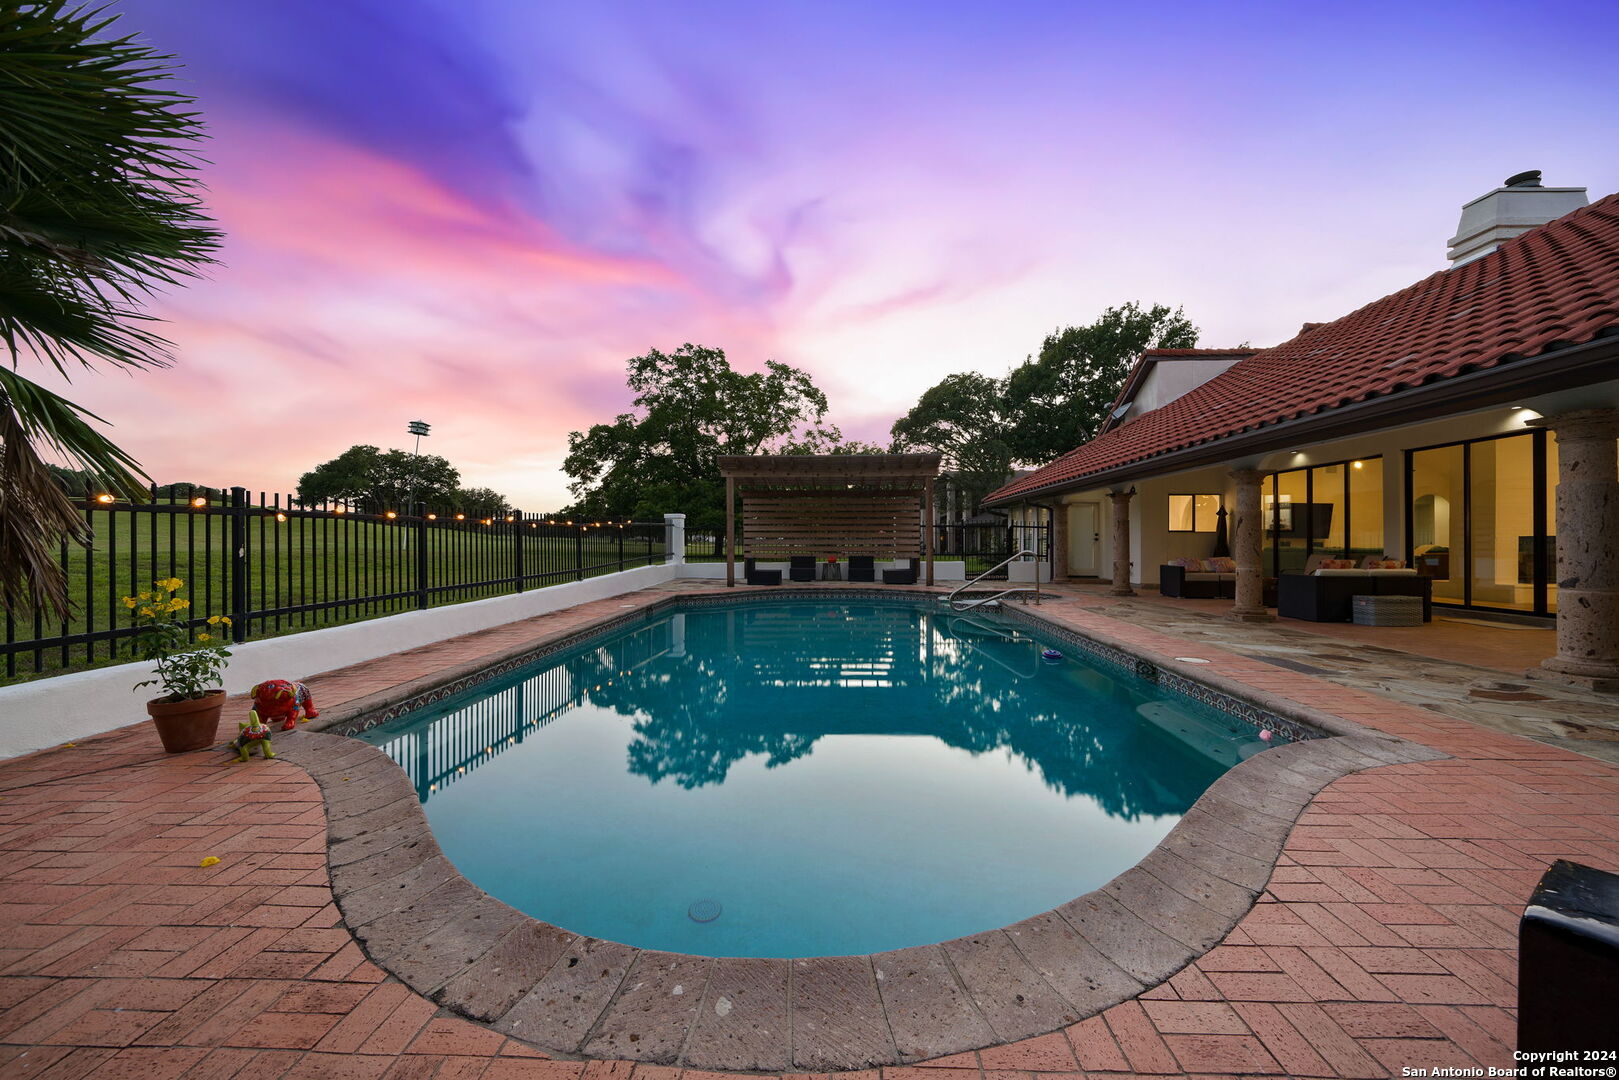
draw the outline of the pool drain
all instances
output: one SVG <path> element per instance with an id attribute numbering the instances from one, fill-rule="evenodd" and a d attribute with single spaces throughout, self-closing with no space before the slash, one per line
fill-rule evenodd
<path id="1" fill-rule="evenodd" d="M 700 923 L 708 923 L 717 919 L 722 912 L 722 906 L 718 901 L 711 899 L 702 899 L 691 904 L 688 909 L 688 916 L 694 921 Z"/>

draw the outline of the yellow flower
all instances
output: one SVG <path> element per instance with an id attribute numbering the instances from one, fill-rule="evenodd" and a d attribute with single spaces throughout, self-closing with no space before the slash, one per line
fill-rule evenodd
<path id="1" fill-rule="evenodd" d="M 123 604 L 127 608 L 134 609 L 137 605 L 137 600 L 133 597 L 123 597 L 122 600 Z"/>
<path id="2" fill-rule="evenodd" d="M 205 632 L 201 632 L 196 635 L 196 640 L 200 642 L 208 642 L 212 640 L 211 635 Z"/>
<path id="3" fill-rule="evenodd" d="M 144 606 L 139 609 L 139 613 L 143 616 L 150 617 L 154 616 L 156 613 L 152 607 Z"/>
<path id="4" fill-rule="evenodd" d="M 198 867 L 205 868 L 218 864 L 221 860 L 215 856 L 209 856 L 202 859 Z"/>
<path id="5" fill-rule="evenodd" d="M 155 582 L 155 584 L 171 593 L 183 588 L 184 582 L 178 578 L 173 577 Z"/>
<path id="6" fill-rule="evenodd" d="M 211 626 L 227 626 L 231 625 L 231 618 L 224 616 L 216 615 L 208 618 L 207 623 Z"/>
<path id="7" fill-rule="evenodd" d="M 185 609 L 189 607 L 189 601 L 179 598 L 175 598 L 167 602 L 167 610 L 177 612 Z"/>

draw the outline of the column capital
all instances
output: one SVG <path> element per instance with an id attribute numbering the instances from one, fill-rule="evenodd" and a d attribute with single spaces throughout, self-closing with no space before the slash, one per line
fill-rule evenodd
<path id="1" fill-rule="evenodd" d="M 1590 439 L 1619 439 L 1619 408 L 1604 408 L 1572 410 L 1543 416 L 1526 422 L 1526 426 L 1551 430 L 1555 432 L 1560 442 Z"/>
<path id="2" fill-rule="evenodd" d="M 1133 488 L 1132 490 L 1120 492 L 1109 492 L 1108 497 L 1116 503 L 1128 504 L 1129 500 L 1137 493 Z"/>
<path id="3" fill-rule="evenodd" d="M 1264 470 L 1253 468 L 1234 468 L 1229 471 L 1229 475 L 1240 484 L 1250 484 L 1257 483 L 1265 478 L 1269 474 Z"/>

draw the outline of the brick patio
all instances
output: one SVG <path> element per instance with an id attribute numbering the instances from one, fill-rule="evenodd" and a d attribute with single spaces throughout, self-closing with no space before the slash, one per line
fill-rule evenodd
<path id="1" fill-rule="evenodd" d="M 327 884 L 325 811 L 315 782 L 288 760 L 229 767 L 217 751 L 166 757 L 143 724 L 0 766 L 0 1076 L 49 1077 L 625 1077 L 671 1080 L 680 1069 L 624 1062 L 557 1060 L 473 1022 L 444 1013 L 369 961 L 343 924 Z M 1328 785 L 1299 817 L 1260 901 L 1223 941 L 1163 984 L 1063 1031 L 913 1066 L 883 1069 L 884 1080 L 1031 1080 L 1030 1074 L 1121 1076 L 1194 1075 L 1387 1076 L 1407 1065 L 1508 1066 L 1513 1035 L 1516 919 L 1535 880 L 1556 857 L 1619 871 L 1619 767 L 1365 689 L 1319 678 L 1108 614 L 1106 605 L 1073 593 L 1041 610 L 1046 617 L 1169 656 L 1194 650 L 1224 677 L 1443 750 L 1450 758 L 1360 771 Z M 653 590 L 570 610 L 310 679 L 324 710 L 341 709 L 403 684 L 503 653 L 668 595 Z"/>

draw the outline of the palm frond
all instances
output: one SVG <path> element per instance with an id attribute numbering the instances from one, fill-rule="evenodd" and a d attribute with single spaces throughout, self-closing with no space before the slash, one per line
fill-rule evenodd
<path id="1" fill-rule="evenodd" d="M 0 336 L 14 369 L 24 354 L 46 361 L 61 371 L 102 361 L 127 366 L 161 366 L 168 358 L 168 343 L 143 327 L 135 305 L 158 287 L 180 283 L 213 262 L 220 238 L 201 205 L 195 145 L 204 132 L 187 95 L 169 87 L 173 59 L 111 29 L 117 20 L 100 7 L 71 7 L 62 0 L 43 0 L 0 10 L 0 204 Z"/>
<path id="2" fill-rule="evenodd" d="M 92 475 L 100 490 L 142 498 L 141 472 L 133 459 L 90 424 L 98 418 L 16 373 L 22 357 L 43 361 L 62 373 L 101 362 L 130 367 L 164 366 L 171 350 L 139 305 L 153 290 L 185 281 L 213 262 L 220 238 L 201 205 L 195 145 L 204 134 L 190 97 L 172 87 L 173 59 L 117 31 L 106 7 L 71 6 L 63 0 L 0 3 L 0 245 L 0 357 L 11 362 L 0 366 L 0 609 L 15 611 L 37 605 L 65 615 L 69 599 L 56 552 L 64 538 L 87 543 L 86 527 L 39 454 L 46 447 Z"/>

